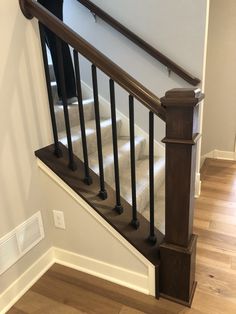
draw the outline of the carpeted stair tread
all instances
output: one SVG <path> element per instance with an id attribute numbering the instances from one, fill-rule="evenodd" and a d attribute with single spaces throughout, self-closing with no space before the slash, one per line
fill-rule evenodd
<path id="1" fill-rule="evenodd" d="M 73 103 L 73 104 L 68 106 L 69 115 L 70 119 L 70 125 L 72 128 L 76 126 L 80 125 L 78 102 Z M 55 105 L 54 108 L 56 119 L 58 131 L 61 132 L 65 130 L 64 110 L 62 105 Z M 88 99 L 83 101 L 84 115 L 84 120 L 86 121 L 93 120 L 94 118 L 94 108 L 93 103 L 94 105 L 93 99 Z"/>
<path id="2" fill-rule="evenodd" d="M 87 142 L 88 154 L 91 154 L 97 151 L 96 125 L 95 120 L 91 120 L 86 122 L 86 136 Z M 71 128 L 72 141 L 73 145 L 74 152 L 78 157 L 82 159 L 83 155 L 82 145 L 81 134 L 80 126 L 78 125 Z M 102 119 L 100 125 L 101 125 L 102 145 L 106 145 L 108 143 L 112 141 L 112 127 L 111 120 L 109 119 Z M 59 139 L 63 144 L 67 146 L 67 142 L 66 131 L 64 131 L 59 133 Z M 117 132 L 119 136 L 119 134 L 122 122 L 120 118 L 117 118 Z"/>
<path id="3" fill-rule="evenodd" d="M 114 181 L 114 169 L 113 146 L 113 142 L 103 146 L 103 159 L 104 165 L 105 181 L 110 185 L 112 185 Z M 118 141 L 119 164 L 120 173 L 127 169 L 130 169 L 130 140 L 126 138 L 119 138 Z M 142 154 L 146 142 L 143 137 L 136 137 L 135 142 L 136 160 L 138 160 Z M 89 156 L 89 164 L 92 170 L 98 174 L 99 173 L 98 160 L 98 156 L 97 151 Z"/>

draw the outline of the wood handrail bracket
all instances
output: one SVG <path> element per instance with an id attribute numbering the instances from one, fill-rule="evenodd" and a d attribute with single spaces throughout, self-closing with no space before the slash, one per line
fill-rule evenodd
<path id="1" fill-rule="evenodd" d="M 107 23 L 134 43 L 158 61 L 168 68 L 168 70 L 173 72 L 190 84 L 196 86 L 201 82 L 198 78 L 192 75 L 187 71 L 178 65 L 159 51 L 145 41 L 115 19 L 100 8 L 88 0 L 77 0 L 92 12 L 96 16 L 97 16 Z"/>
<path id="2" fill-rule="evenodd" d="M 43 25 L 45 25 L 60 38 L 66 42 L 112 79 L 144 105 L 164 121 L 165 121 L 165 109 L 161 105 L 160 99 L 126 72 L 85 40 L 41 5 L 38 2 L 30 0 L 20 0 L 20 4 L 24 14 L 28 18 L 36 17 Z"/>

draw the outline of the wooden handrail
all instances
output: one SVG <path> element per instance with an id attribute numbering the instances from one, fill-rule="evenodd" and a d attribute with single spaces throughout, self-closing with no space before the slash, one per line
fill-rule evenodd
<path id="1" fill-rule="evenodd" d="M 178 65 L 159 51 L 145 41 L 108 14 L 90 1 L 88 0 L 77 0 L 87 8 L 93 13 L 126 37 L 141 48 L 146 52 L 165 66 L 171 71 L 172 71 L 189 83 L 194 86 L 196 86 L 202 81 L 196 77 L 192 75 L 187 71 Z"/>
<path id="2" fill-rule="evenodd" d="M 74 31 L 37 2 L 32 0 L 19 0 L 22 11 L 27 18 L 36 18 L 44 25 L 64 41 L 74 48 L 78 52 L 86 58 L 123 88 L 131 95 L 139 101 L 164 121 L 166 120 L 165 115 L 166 111 L 161 105 L 160 99 L 131 76 L 85 40 Z"/>

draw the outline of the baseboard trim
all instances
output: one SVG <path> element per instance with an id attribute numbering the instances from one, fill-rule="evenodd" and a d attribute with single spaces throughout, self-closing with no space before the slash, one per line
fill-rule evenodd
<path id="1" fill-rule="evenodd" d="M 201 193 L 201 180 L 200 173 L 196 173 L 195 184 L 195 198 L 199 198 Z"/>
<path id="2" fill-rule="evenodd" d="M 206 158 L 220 159 L 227 160 L 235 161 L 236 159 L 236 152 L 230 151 L 226 151 L 214 150 L 206 154 L 201 157 L 201 164 L 202 166 Z"/>
<path id="3" fill-rule="evenodd" d="M 54 263 L 54 252 L 53 248 L 51 248 L 43 255 L 30 267 L 15 281 L 0 295 L 0 314 L 4 314 L 23 296 L 37 281 Z"/>
<path id="4" fill-rule="evenodd" d="M 149 287 L 149 283 L 148 276 L 142 275 L 138 273 L 127 270 L 123 268 L 119 267 L 97 260 L 81 255 L 71 252 L 63 250 L 59 248 L 54 248 L 55 262 L 61 265 L 83 272 L 97 277 L 120 285 L 141 292 L 145 294 L 150 294 Z"/>
<path id="5" fill-rule="evenodd" d="M 146 276 L 109 264 L 84 256 L 60 249 L 61 248 L 52 247 L 29 268 L 15 281 L 0 295 L 0 313 L 5 314 L 48 270 L 52 265 L 56 263 L 106 280 L 134 290 L 149 295 L 155 295 L 155 287 L 153 283 L 154 274 L 153 267 L 150 267 Z"/>

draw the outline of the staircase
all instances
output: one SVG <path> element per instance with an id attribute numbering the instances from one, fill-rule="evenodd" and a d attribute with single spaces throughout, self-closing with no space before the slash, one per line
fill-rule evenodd
<path id="1" fill-rule="evenodd" d="M 45 72 L 54 143 L 35 152 L 36 156 L 59 177 L 111 226 L 115 230 L 150 262 L 155 270 L 155 294 L 190 307 L 196 287 L 195 274 L 196 245 L 197 236 L 193 234 L 193 219 L 196 164 L 196 145 L 200 136 L 198 132 L 198 106 L 204 97 L 199 88 L 184 88 L 167 91 L 164 97 L 159 98 L 149 90 L 67 26 L 37 2 L 30 0 L 19 0 L 22 11 L 27 19 L 38 18 Z M 165 66 L 195 86 L 200 81 L 177 65 L 99 9 L 93 5 L 91 10 L 96 12 L 114 27 L 133 40 Z M 74 66 L 78 99 L 78 103 L 68 104 L 62 52 L 63 42 L 73 49 Z M 63 106 L 57 105 L 57 88 L 53 71 L 49 65 L 46 47 L 45 26 L 54 34 L 56 42 L 56 53 L 58 65 L 58 76 Z M 135 125 L 135 100 L 146 108 L 149 119 L 149 134 L 140 133 Z M 116 110 L 115 84 L 123 88 L 128 94 L 129 120 Z M 109 78 L 110 94 L 109 104 L 99 100 L 97 69 L 101 70 Z M 86 88 L 80 78 L 79 55 L 86 58 L 91 64 L 92 89 Z M 154 142 L 154 116 L 165 122 L 166 136 L 162 141 L 165 145 L 165 153 L 163 154 L 160 144 Z M 85 5 L 91 5 L 90 1 L 80 0 Z"/>
<path id="2" fill-rule="evenodd" d="M 144 137 L 138 134 L 135 138 L 136 173 L 137 209 L 145 218 L 149 220 L 149 158 L 147 154 L 147 141 L 148 135 Z M 121 196 L 132 206 L 132 198 L 130 166 L 130 136 L 121 130 L 128 128 L 123 126 L 127 123 L 117 110 L 117 128 L 119 159 Z M 83 101 L 84 114 L 86 129 L 86 137 L 87 141 L 89 165 L 94 172 L 99 175 L 98 157 L 96 139 L 96 126 L 94 110 L 94 104 L 92 92 L 85 86 L 83 94 L 87 96 Z M 114 159 L 112 137 L 112 123 L 111 118 L 107 113 L 108 111 L 103 108 L 109 104 L 102 104 L 100 113 L 101 117 L 101 127 L 103 151 L 103 155 L 105 182 L 115 189 L 114 163 Z M 154 161 L 155 208 L 155 225 L 160 231 L 164 233 L 165 226 L 164 193 L 165 159 L 162 151 L 159 156 L 155 156 Z M 75 102 L 67 108 L 69 108 L 69 112 L 73 149 L 74 153 L 79 159 L 83 161 L 83 154 L 80 121 L 78 106 L 78 102 Z M 64 118 L 63 105 L 57 105 L 57 88 L 52 64 L 49 64 L 52 90 L 53 92 L 55 112 L 59 135 L 59 141 L 67 147 L 67 141 Z"/>

